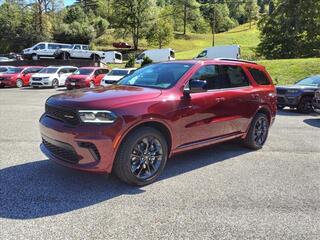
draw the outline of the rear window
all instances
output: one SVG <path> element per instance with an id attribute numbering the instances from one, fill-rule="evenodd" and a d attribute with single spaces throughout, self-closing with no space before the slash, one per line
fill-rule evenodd
<path id="1" fill-rule="evenodd" d="M 88 75 L 92 74 L 92 73 L 94 69 L 87 69 L 84 68 L 76 70 L 73 74 L 76 75 Z"/>
<path id="2" fill-rule="evenodd" d="M 263 72 L 259 70 L 252 68 L 250 68 L 249 71 L 252 76 L 256 82 L 257 84 L 262 85 L 270 85 L 270 81 L 266 74 Z"/>

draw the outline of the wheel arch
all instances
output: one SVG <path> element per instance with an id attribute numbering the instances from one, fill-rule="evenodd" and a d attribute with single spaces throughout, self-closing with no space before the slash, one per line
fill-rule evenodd
<path id="1" fill-rule="evenodd" d="M 115 150 L 115 157 L 114 155 L 115 158 L 117 154 L 121 145 L 124 140 L 130 133 L 139 128 L 146 127 L 150 127 L 154 128 L 164 135 L 165 138 L 168 144 L 168 153 L 169 157 L 172 149 L 173 140 L 172 136 L 173 136 L 171 131 L 168 125 L 165 123 L 161 121 L 153 119 L 149 119 L 142 122 L 137 123 L 130 127 L 125 133 L 121 135 L 120 139 L 116 142 Z"/>

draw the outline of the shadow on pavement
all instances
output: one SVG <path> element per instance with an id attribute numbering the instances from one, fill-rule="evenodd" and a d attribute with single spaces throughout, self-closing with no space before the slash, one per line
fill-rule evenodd
<path id="1" fill-rule="evenodd" d="M 147 191 L 142 188 L 127 185 L 121 182 L 113 176 L 92 174 L 76 171 L 62 167 L 49 160 L 42 160 L 14 166 L 0 170 L 0 200 L 1 198 L 0 215 L 1 218 L 19 219 L 30 219 L 60 214 L 90 206 L 113 198 L 124 194 L 129 195 L 138 194 Z M 169 160 L 165 169 L 159 181 L 173 177 L 197 169 L 247 153 L 248 150 L 234 143 L 228 143 L 183 154 L 176 156 Z"/>
<path id="2" fill-rule="evenodd" d="M 283 110 L 279 110 L 277 111 L 277 115 L 284 116 L 317 116 L 320 114 L 315 113 L 315 112 L 307 114 L 301 113 L 300 114 L 297 110 L 289 109 L 285 109 Z"/>
<path id="3" fill-rule="evenodd" d="M 305 119 L 304 122 L 305 123 L 313 127 L 315 127 L 320 128 L 320 118 L 316 119 Z"/>

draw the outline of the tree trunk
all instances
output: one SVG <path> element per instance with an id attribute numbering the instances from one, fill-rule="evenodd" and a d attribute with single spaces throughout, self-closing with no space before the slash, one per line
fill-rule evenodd
<path id="1" fill-rule="evenodd" d="M 183 22 L 184 26 L 182 27 L 184 27 L 183 34 L 186 35 L 186 31 L 187 19 L 187 6 L 185 2 L 184 7 L 184 17 Z"/>

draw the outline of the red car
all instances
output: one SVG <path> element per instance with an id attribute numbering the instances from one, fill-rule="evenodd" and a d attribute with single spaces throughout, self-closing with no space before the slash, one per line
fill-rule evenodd
<path id="1" fill-rule="evenodd" d="M 43 67 L 41 66 L 20 66 L 18 67 L 13 67 L 9 68 L 7 72 L 0 74 L 0 87 L 2 87 L 2 88 L 6 86 L 13 87 L 17 86 L 16 87 L 20 88 L 24 86 L 29 86 L 29 81 L 32 75 L 40 71 Z"/>
<path id="2" fill-rule="evenodd" d="M 131 48 L 131 45 L 127 44 L 129 43 L 123 42 L 115 42 L 117 43 L 113 43 L 113 47 L 118 48 Z"/>
<path id="3" fill-rule="evenodd" d="M 111 70 L 107 68 L 93 67 L 81 67 L 71 75 L 67 78 L 65 84 L 68 90 L 70 90 L 76 88 L 83 88 L 87 87 L 94 88 L 95 86 L 99 86 L 101 81 L 105 75 L 106 74 Z"/>
<path id="4" fill-rule="evenodd" d="M 46 101 L 46 110 L 40 120 L 40 129 L 43 141 L 40 148 L 48 157 L 65 166 L 86 171 L 114 173 L 121 179 L 129 184 L 143 185 L 151 183 L 158 178 L 165 166 L 168 157 L 181 152 L 222 142 L 233 139 L 241 139 L 246 146 L 252 149 L 261 149 L 267 139 L 269 129 L 275 118 L 277 106 L 275 88 L 269 75 L 263 66 L 253 63 L 237 60 L 194 60 L 192 61 L 179 61 L 153 64 L 139 69 L 132 74 L 125 77 L 116 84 L 105 88 L 91 89 L 52 96 Z"/>

